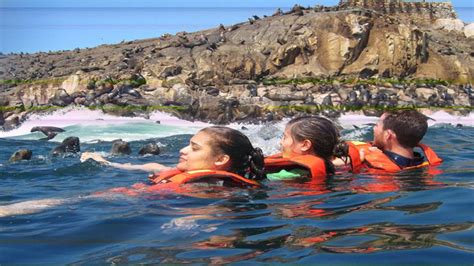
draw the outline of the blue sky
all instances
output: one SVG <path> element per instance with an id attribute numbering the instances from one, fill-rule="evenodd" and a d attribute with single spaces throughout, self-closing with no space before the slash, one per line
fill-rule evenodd
<path id="1" fill-rule="evenodd" d="M 224 0 L 0 0 L 0 6 L 3 7 L 290 7 L 297 3 L 304 6 L 313 6 L 316 4 L 320 4 L 328 6 L 337 4 L 339 0 L 320 0 L 316 1 L 304 0 Z M 457 7 L 474 7 L 474 1 L 470 0 L 452 0 L 453 5 Z"/>

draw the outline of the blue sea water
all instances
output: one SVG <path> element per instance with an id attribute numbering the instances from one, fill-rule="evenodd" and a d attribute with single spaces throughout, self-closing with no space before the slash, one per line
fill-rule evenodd
<path id="1" fill-rule="evenodd" d="M 128 187 L 137 182 L 146 182 L 146 174 L 115 169 L 90 162 L 81 163 L 78 155 L 53 157 L 49 154 L 58 142 L 36 140 L 43 136 L 36 132 L 0 139 L 0 264 L 62 264 L 217 263 L 234 263 L 239 265 L 278 263 L 303 264 L 362 264 L 389 263 L 473 265 L 474 261 L 474 235 L 473 224 L 474 128 L 470 126 L 460 128 L 447 124 L 438 124 L 430 128 L 425 140 L 444 160 L 444 164 L 436 168 L 406 172 L 394 175 L 378 175 L 341 173 L 326 179 L 308 183 L 289 183 L 267 182 L 264 189 L 227 189 L 197 186 L 195 193 L 178 194 L 165 191 L 137 196 L 94 193 L 118 187 Z M 179 149 L 187 144 L 193 133 L 201 127 L 177 126 L 158 124 L 151 121 L 103 126 L 94 131 L 97 126 L 73 124 L 65 127 L 66 132 L 57 136 L 59 141 L 67 135 L 77 135 L 82 139 L 81 149 L 101 152 L 112 161 L 137 163 L 158 162 L 171 166 L 178 160 Z M 267 153 L 276 150 L 284 123 L 250 126 L 244 131 L 257 146 L 261 146 Z M 120 137 L 131 140 L 132 154 L 128 156 L 113 156 L 108 153 L 111 146 L 109 134 L 113 138 Z M 349 139 L 367 140 L 372 138 L 371 127 L 347 127 L 341 133 Z M 157 156 L 141 157 L 137 155 L 138 148 L 151 141 L 158 142 L 163 152 Z M 33 150 L 33 160 L 13 163 L 8 162 L 9 155 L 22 147 Z M 1 212 L 12 203 L 16 210 L 29 210 L 29 214 L 8 216 Z M 45 199 L 49 202 L 30 202 Z"/>
<path id="2" fill-rule="evenodd" d="M 0 52 L 4 53 L 17 52 L 25 52 L 29 53 L 43 51 L 69 50 L 79 48 L 93 47 L 103 44 L 111 44 L 132 40 L 158 37 L 165 33 L 173 34 L 182 31 L 192 32 L 216 27 L 220 24 L 229 25 L 245 21 L 253 15 L 263 16 L 272 14 L 277 8 L 257 8 L 250 8 L 0 8 Z M 474 7 L 455 7 L 460 19 L 467 23 L 474 22 Z"/>

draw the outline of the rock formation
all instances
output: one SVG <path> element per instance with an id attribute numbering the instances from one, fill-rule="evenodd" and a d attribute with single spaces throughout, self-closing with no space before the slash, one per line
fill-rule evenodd
<path id="1" fill-rule="evenodd" d="M 394 104 L 423 105 L 420 96 L 412 92 L 420 88 L 431 90 L 432 101 L 442 106 L 451 102 L 441 97 L 443 91 L 450 91 L 454 104 L 470 108 L 472 94 L 464 86 L 474 81 L 474 43 L 470 28 L 456 26 L 451 28 L 438 25 L 457 24 L 452 6 L 445 3 L 406 3 L 397 1 L 353 0 L 341 2 L 340 6 L 307 8 L 296 6 L 286 14 L 278 10 L 273 16 L 234 25 L 223 26 L 195 33 L 179 33 L 175 36 L 165 35 L 159 38 L 120 43 L 93 48 L 45 53 L 0 55 L 0 97 L 2 105 L 0 122 L 6 130 L 13 128 L 32 110 L 44 107 L 74 105 L 100 108 L 119 115 L 136 115 L 140 110 L 159 107 L 187 119 L 199 119 L 221 123 L 273 116 L 275 106 L 303 105 L 313 107 L 322 103 L 319 99 L 330 96 L 337 107 L 345 104 L 344 85 L 355 86 L 361 79 L 402 80 L 382 88 L 378 85 L 388 85 L 383 81 L 372 88 L 370 83 L 364 83 L 371 95 L 388 92 Z M 444 80 L 464 87 L 430 84 L 423 82 L 406 83 L 403 80 Z M 136 111 L 116 106 L 137 106 Z M 294 111 L 282 111 L 280 115 L 291 115 Z"/>

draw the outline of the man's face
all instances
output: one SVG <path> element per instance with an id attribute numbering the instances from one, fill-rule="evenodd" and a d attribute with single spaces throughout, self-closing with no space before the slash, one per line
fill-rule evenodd
<path id="1" fill-rule="evenodd" d="M 385 146 L 386 141 L 385 138 L 385 134 L 386 130 L 384 130 L 383 122 L 386 116 L 386 114 L 383 114 L 380 118 L 376 124 L 373 129 L 373 133 L 374 137 L 373 142 L 374 146 L 379 147 L 377 148 L 383 149 Z"/>

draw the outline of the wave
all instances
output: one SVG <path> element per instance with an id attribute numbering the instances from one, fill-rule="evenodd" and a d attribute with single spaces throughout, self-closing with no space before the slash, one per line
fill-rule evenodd
<path id="1" fill-rule="evenodd" d="M 86 108 L 69 107 L 47 114 L 32 114 L 19 128 L 5 132 L 0 132 L 0 138 L 9 138 L 31 140 L 35 140 L 45 137 L 41 132 L 30 133 L 31 128 L 37 126 L 51 126 L 63 128 L 66 132 L 58 134 L 55 138 L 49 141 L 59 142 L 70 136 L 75 136 L 80 138 L 82 142 L 111 141 L 117 139 L 121 139 L 125 141 L 136 141 L 185 134 L 194 134 L 199 130 L 212 124 L 207 123 L 186 121 L 158 111 L 152 113 L 147 117 L 121 117 L 105 114 L 100 110 L 90 110 Z M 234 123 L 228 126 L 243 131 L 258 147 L 272 147 L 278 142 L 289 119 L 288 118 L 281 121 L 255 125 Z M 366 116 L 355 113 L 348 113 L 341 116 L 337 121 L 343 130 L 343 136 L 347 139 L 358 139 L 362 138 L 371 131 L 371 125 L 377 122 L 378 117 Z M 429 126 L 450 125 L 474 126 L 474 112 L 467 116 L 457 116 L 451 115 L 444 111 L 437 111 L 432 113 L 424 113 L 430 117 Z M 267 152 L 272 152 L 274 148 L 272 148 Z"/>
<path id="2" fill-rule="evenodd" d="M 121 139 L 125 141 L 132 141 L 164 137 L 180 134 L 193 134 L 205 127 L 211 125 L 203 122 L 193 122 L 182 120 L 162 112 L 154 112 L 148 117 L 120 117 L 106 114 L 99 110 L 90 110 L 86 108 L 69 107 L 46 114 L 36 114 L 30 115 L 24 123 L 19 127 L 13 130 L 5 132 L 0 132 L 0 138 L 8 138 L 32 140 L 36 140 L 44 137 L 44 134 L 38 132 L 30 133 L 31 128 L 38 126 L 50 126 L 64 128 L 66 132 L 58 134 L 55 138 L 49 141 L 60 142 L 70 136 L 75 136 L 80 138 L 82 142 L 93 142 L 98 140 L 105 141 L 111 141 L 117 139 Z"/>

